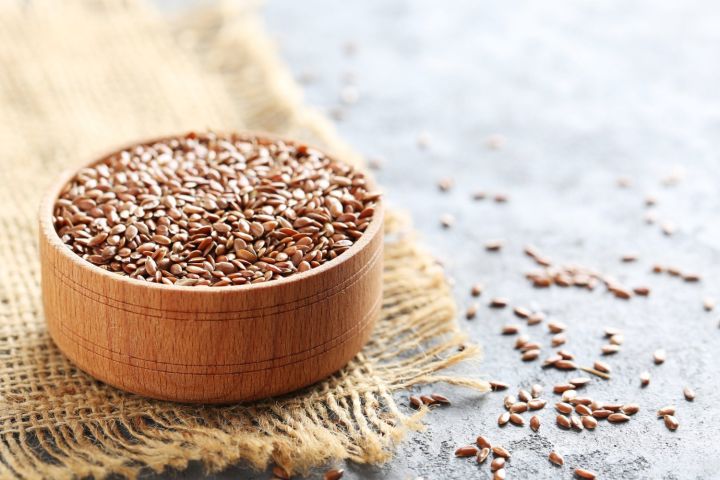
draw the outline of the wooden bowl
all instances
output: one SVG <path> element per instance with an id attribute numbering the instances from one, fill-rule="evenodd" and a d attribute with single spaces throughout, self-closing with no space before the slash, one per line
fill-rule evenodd
<path id="1" fill-rule="evenodd" d="M 82 370 L 115 387 L 152 398 L 193 403 L 225 403 L 262 398 L 286 393 L 314 383 L 340 369 L 359 352 L 368 339 L 381 307 L 382 289 L 383 215 L 379 204 L 373 219 L 361 238 L 342 255 L 312 270 L 264 283 L 220 287 L 174 286 L 144 282 L 104 270 L 81 258 L 65 246 L 57 234 L 52 221 L 53 206 L 62 188 L 73 176 L 74 171 L 67 173 L 49 190 L 40 207 L 40 246 L 43 304 L 50 334 L 60 350 Z"/>

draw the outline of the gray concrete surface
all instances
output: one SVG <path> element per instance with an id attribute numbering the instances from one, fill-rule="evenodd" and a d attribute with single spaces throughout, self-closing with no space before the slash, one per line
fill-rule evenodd
<path id="1" fill-rule="evenodd" d="M 513 339 L 499 335 L 500 325 L 515 320 L 509 309 L 494 312 L 483 305 L 495 294 L 509 297 L 513 305 L 531 306 L 568 325 L 568 348 L 585 365 L 598 357 L 604 325 L 623 328 L 626 340 L 620 353 L 607 360 L 614 368 L 612 381 L 594 380 L 585 393 L 603 401 L 638 402 L 643 409 L 627 425 L 601 425 L 596 431 L 576 433 L 557 429 L 552 407 L 540 412 L 543 424 L 538 434 L 528 428 L 496 427 L 503 394 L 480 397 L 462 389 L 434 386 L 454 399 L 454 406 L 430 413 L 426 432 L 411 435 L 399 449 L 396 459 L 384 467 L 346 466 L 348 479 L 491 478 L 488 467 L 452 457 L 455 447 L 483 434 L 513 451 L 507 478 L 572 478 L 571 467 L 584 466 L 606 479 L 720 479 L 718 384 L 719 314 L 703 312 L 702 298 L 720 295 L 720 221 L 720 99 L 718 93 L 720 82 L 720 3 L 708 1 L 606 0 L 577 2 L 384 0 L 349 2 L 270 0 L 266 8 L 268 28 L 276 35 L 282 55 L 299 77 L 310 74 L 315 80 L 307 85 L 307 101 L 327 111 L 336 107 L 344 76 L 353 75 L 361 98 L 346 110 L 338 129 L 364 153 L 387 159 L 378 176 L 392 205 L 409 210 L 427 245 L 446 262 L 461 311 L 469 302 L 468 287 L 478 281 L 486 284 L 478 317 L 470 322 L 459 316 L 462 327 L 486 350 L 483 363 L 457 368 L 461 374 L 506 380 L 516 388 L 539 382 L 549 386 L 570 377 L 558 371 L 542 371 L 537 363 L 524 364 L 512 348 Z M 645 284 L 653 288 L 650 297 L 623 301 L 612 298 L 601 288 L 591 292 L 569 289 L 534 290 L 522 275 L 534 265 L 521 253 L 524 244 L 533 243 L 558 262 L 577 262 L 597 268 L 633 286 Z M 670 238 L 643 221 L 643 199 L 648 192 L 658 196 L 657 217 L 677 224 L 678 232 Z M 655 261 L 703 274 L 699 285 L 648 272 Z M 657 407 L 677 404 L 680 429 L 670 433 L 653 414 Z M 511 201 L 503 205 L 468 200 L 474 189 L 509 193 Z M 678 166 L 686 172 L 683 182 L 665 188 L 660 180 Z M 240 467 L 211 478 L 268 478 Z M 549 352 L 549 337 L 543 325 L 525 328 Z M 448 195 L 437 192 L 436 181 L 443 176 L 453 176 L 457 185 Z M 482 242 L 497 238 L 507 241 L 502 253 L 485 253 Z M 502 134 L 507 142 L 501 150 L 487 150 L 485 140 L 492 134 Z M 553 447 L 565 456 L 565 468 L 551 467 L 546 456 Z M 446 211 L 458 217 L 455 229 L 441 230 L 438 219 Z M 663 366 L 653 366 L 652 351 L 665 347 L 669 358 Z M 652 385 L 640 390 L 638 376 L 643 369 L 652 372 Z M 422 131 L 430 135 L 429 149 L 419 150 L 415 140 Z M 684 401 L 681 390 L 686 384 L 698 391 L 693 403 Z M 202 471 L 197 466 L 168 478 L 196 478 Z M 618 189 L 615 180 L 622 174 L 634 180 L 630 189 Z M 638 251 L 638 263 L 621 264 L 619 255 Z M 350 57 L 343 52 L 345 42 L 353 42 L 358 50 Z"/>

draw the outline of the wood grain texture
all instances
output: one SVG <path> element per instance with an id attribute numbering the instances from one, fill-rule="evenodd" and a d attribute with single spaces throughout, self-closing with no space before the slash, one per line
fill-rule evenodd
<path id="1" fill-rule="evenodd" d="M 382 296 L 383 208 L 376 208 L 375 216 L 362 237 L 340 257 L 309 271 L 266 283 L 223 287 L 180 287 L 147 283 L 100 269 L 71 252 L 59 239 L 52 222 L 52 208 L 61 188 L 74 172 L 68 172 L 47 194 L 40 208 L 40 247 L 44 312 L 50 334 L 61 351 L 80 368 L 98 379 L 124 390 L 159 399 L 197 403 L 226 403 L 268 397 L 292 391 L 320 380 L 343 367 L 367 342 L 379 312 Z"/>

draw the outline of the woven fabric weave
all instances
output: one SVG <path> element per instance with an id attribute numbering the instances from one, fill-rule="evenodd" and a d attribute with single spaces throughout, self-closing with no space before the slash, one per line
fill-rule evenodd
<path id="1" fill-rule="evenodd" d="M 209 471 L 217 471 L 243 460 L 261 469 L 273 461 L 291 471 L 304 471 L 335 458 L 379 464 L 391 457 L 394 445 L 411 429 L 421 428 L 422 411 L 412 414 L 396 403 L 393 393 L 410 386 L 441 381 L 487 391 L 487 382 L 447 376 L 440 370 L 476 355 L 477 348 L 467 344 L 456 326 L 454 305 L 441 271 L 417 245 L 407 222 L 392 212 L 388 215 L 382 314 L 370 343 L 347 367 L 325 381 L 289 396 L 250 404 L 218 407 L 192 406 L 149 400 L 117 390 L 94 380 L 76 368 L 58 352 L 47 333 L 42 312 L 36 234 L 36 210 L 43 191 L 62 169 L 75 167 L 116 146 L 134 140 L 191 130 L 265 130 L 321 144 L 347 161 L 358 163 L 361 158 L 341 141 L 326 118 L 303 106 L 297 85 L 275 55 L 252 3 L 229 9 L 213 7 L 171 24 L 140 1 L 39 0 L 31 2 L 3 2 L 0 6 L 0 296 L 0 478 L 103 478 L 113 473 L 133 478 L 145 469 L 185 468 L 191 460 L 202 461 Z"/>

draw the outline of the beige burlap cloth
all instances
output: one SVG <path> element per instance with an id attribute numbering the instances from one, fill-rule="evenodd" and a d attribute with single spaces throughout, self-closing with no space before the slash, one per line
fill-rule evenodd
<path id="1" fill-rule="evenodd" d="M 70 478 L 116 474 L 133 477 L 145 469 L 183 468 L 198 459 L 212 472 L 243 460 L 261 469 L 271 461 L 299 472 L 335 459 L 380 463 L 390 458 L 395 443 L 410 429 L 420 427 L 421 412 L 414 414 L 394 400 L 393 392 L 413 385 L 441 381 L 487 390 L 487 383 L 442 375 L 441 370 L 476 354 L 476 347 L 458 348 L 464 341 L 455 324 L 453 303 L 442 274 L 415 244 L 408 227 L 396 214 L 388 214 L 383 313 L 370 344 L 343 370 L 329 379 L 291 396 L 251 404 L 220 407 L 191 406 L 147 400 L 101 384 L 73 367 L 56 349 L 47 334 L 42 313 L 36 238 L 36 211 L 42 191 L 60 170 L 86 161 L 109 148 L 133 140 L 193 129 L 263 129 L 322 143 L 350 162 L 361 162 L 336 136 L 328 121 L 301 104 L 299 91 L 276 57 L 251 4 L 230 9 L 214 7 L 171 23 L 139 1 L 41 0 L 0 3 L 0 478 Z"/>

